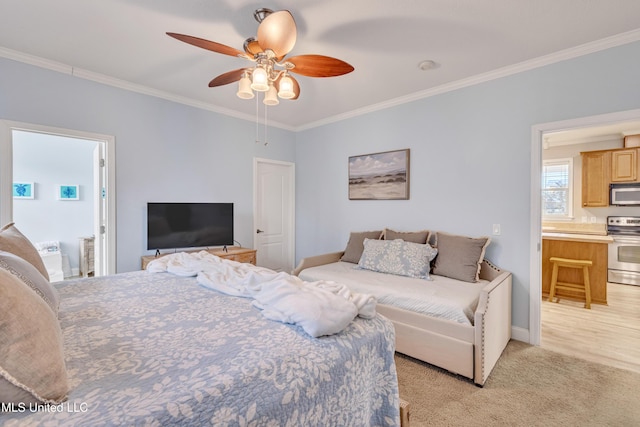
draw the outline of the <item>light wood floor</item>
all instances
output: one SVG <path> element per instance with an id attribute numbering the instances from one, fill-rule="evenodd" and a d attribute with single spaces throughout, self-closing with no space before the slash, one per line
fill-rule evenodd
<path id="1" fill-rule="evenodd" d="M 599 363 L 633 371 L 640 373 L 640 286 L 633 286 L 608 283 L 607 288 L 608 305 L 592 304 L 590 310 L 584 309 L 584 303 L 561 299 L 559 303 L 549 302 L 544 297 L 541 306 L 541 347 L 554 351 Z"/>

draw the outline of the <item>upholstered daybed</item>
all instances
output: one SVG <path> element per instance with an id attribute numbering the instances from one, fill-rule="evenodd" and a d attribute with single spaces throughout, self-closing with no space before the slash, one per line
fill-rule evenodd
<path id="1" fill-rule="evenodd" d="M 471 238 L 441 233 L 422 232 L 423 236 L 416 240 L 415 233 L 402 233 L 386 230 L 381 232 L 352 233 L 346 250 L 302 259 L 293 273 L 306 281 L 321 280 L 333 280 L 351 287 L 354 292 L 368 292 L 378 297 L 377 311 L 393 321 L 396 332 L 396 351 L 445 369 L 473 380 L 476 385 L 483 386 L 511 337 L 511 308 L 512 274 L 493 265 L 484 258 L 485 249 L 489 242 L 488 238 Z M 411 301 L 421 288 L 425 290 L 427 300 Z M 416 267 L 425 256 L 427 265 L 420 271 Z M 459 298 L 458 291 L 462 294 L 470 290 L 477 293 Z M 403 289 L 412 298 L 403 298 Z M 432 306 L 437 308 L 431 314 Z"/>

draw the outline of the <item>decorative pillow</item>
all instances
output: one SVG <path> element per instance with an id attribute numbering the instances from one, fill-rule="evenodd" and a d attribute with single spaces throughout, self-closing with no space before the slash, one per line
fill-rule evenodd
<path id="1" fill-rule="evenodd" d="M 343 261 L 354 263 L 358 263 L 363 252 L 364 248 L 363 243 L 365 239 L 380 239 L 383 231 L 367 231 L 363 232 L 352 232 L 351 234 L 344 253 L 341 259 Z"/>
<path id="2" fill-rule="evenodd" d="M 47 403 L 57 404 L 65 399 L 69 390 L 60 326 L 54 313 L 44 300 L 19 279 L 7 270 L 0 269 L 0 403 L 24 404 Z"/>
<path id="3" fill-rule="evenodd" d="M 392 240 L 378 240 L 364 239 L 364 250 L 361 258 L 358 264 L 359 268 L 380 272 L 425 279 L 429 280 L 430 261 L 438 254 L 436 249 L 427 244 L 419 244 L 410 242 L 406 242 L 400 239 Z"/>
<path id="4" fill-rule="evenodd" d="M 44 278 L 40 272 L 31 264 L 22 258 L 14 254 L 0 250 L 0 267 L 11 273 L 36 292 L 51 308 L 57 315 L 59 304 L 59 296 L 58 292 L 48 280 Z"/>
<path id="5" fill-rule="evenodd" d="M 0 231 L 0 249 L 14 254 L 24 259 L 33 265 L 43 275 L 45 279 L 49 280 L 49 276 L 43 261 L 38 252 L 31 242 L 16 228 L 13 222 L 4 226 Z"/>
<path id="6" fill-rule="evenodd" d="M 383 236 L 384 240 L 390 240 L 401 239 L 408 242 L 423 244 L 427 243 L 431 233 L 429 230 L 425 230 L 413 232 L 400 232 L 385 228 Z"/>
<path id="7" fill-rule="evenodd" d="M 477 282 L 479 279 L 479 274 L 482 262 L 484 258 L 486 248 L 490 242 L 490 237 L 471 238 L 469 237 L 437 232 L 437 243 L 438 254 L 432 273 L 438 275 L 444 276 L 468 282 Z"/>

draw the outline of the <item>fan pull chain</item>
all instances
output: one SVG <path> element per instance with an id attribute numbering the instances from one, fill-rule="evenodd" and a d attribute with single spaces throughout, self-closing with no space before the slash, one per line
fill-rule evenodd
<path id="1" fill-rule="evenodd" d="M 258 118 L 259 110 L 258 97 L 259 99 L 259 93 L 255 96 L 256 102 L 256 137 L 255 142 L 256 144 L 260 142 L 259 139 L 259 122 Z"/>
<path id="2" fill-rule="evenodd" d="M 264 146 L 266 146 L 268 145 L 267 134 L 267 113 L 268 107 L 269 106 L 265 105 L 264 110 L 265 114 L 264 123 Z"/>

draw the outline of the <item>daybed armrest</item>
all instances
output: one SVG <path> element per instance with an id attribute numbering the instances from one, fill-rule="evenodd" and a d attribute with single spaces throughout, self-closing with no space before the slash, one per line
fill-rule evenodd
<path id="1" fill-rule="evenodd" d="M 474 360 L 475 358 L 474 382 L 482 387 L 498 360 L 511 337 L 512 279 L 512 274 L 489 264 L 494 278 L 482 290 L 477 308 L 474 315 L 475 337 Z"/>
<path id="2" fill-rule="evenodd" d="M 339 261 L 345 252 L 343 251 L 339 252 L 336 252 L 303 258 L 296 267 L 290 274 L 297 276 L 303 270 L 307 268 L 323 265 Z"/>

